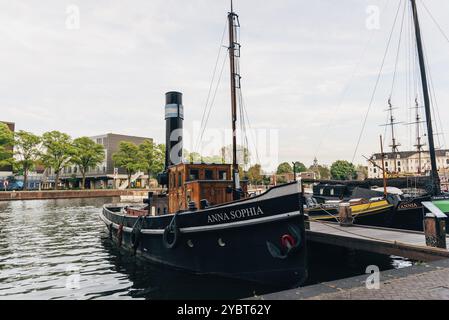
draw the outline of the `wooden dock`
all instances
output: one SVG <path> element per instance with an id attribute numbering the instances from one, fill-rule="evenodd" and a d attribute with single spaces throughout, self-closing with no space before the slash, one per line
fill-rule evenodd
<path id="1" fill-rule="evenodd" d="M 339 223 L 310 221 L 310 228 L 307 232 L 307 241 L 311 241 L 320 243 L 333 245 L 382 254 L 393 255 L 404 257 L 414 260 L 423 261 L 433 261 L 449 258 L 449 251 L 447 250 L 426 246 L 425 233 L 412 231 L 353 225 L 348 227 L 340 226 Z"/>

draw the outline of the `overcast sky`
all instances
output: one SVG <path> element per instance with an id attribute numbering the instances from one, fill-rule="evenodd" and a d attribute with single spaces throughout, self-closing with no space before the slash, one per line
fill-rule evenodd
<path id="1" fill-rule="evenodd" d="M 185 129 L 191 133 L 195 121 L 201 120 L 229 7 L 229 0 L 114 0 L 42 1 L 0 0 L 0 119 L 15 122 L 18 130 L 27 130 L 40 134 L 49 130 L 65 131 L 74 137 L 96 135 L 110 132 L 152 137 L 160 143 L 164 140 L 163 106 L 165 91 L 176 90 L 184 93 Z M 236 0 L 235 7 L 241 22 L 241 66 L 243 95 L 252 127 L 261 130 L 279 130 L 279 160 L 287 161 L 300 160 L 310 166 L 315 155 L 321 163 L 328 164 L 337 159 L 352 159 L 362 125 L 370 100 L 400 0 L 278 0 L 274 1 Z M 449 100 L 449 44 L 421 5 L 419 5 L 424 37 L 442 125 L 437 131 L 448 134 Z M 385 130 L 379 125 L 385 122 L 387 102 L 391 90 L 403 9 L 401 9 L 379 85 L 355 159 L 356 163 L 365 163 L 362 156 L 377 152 L 379 136 Z M 411 116 L 409 96 L 414 96 L 405 84 L 408 74 L 409 15 L 407 9 L 398 63 L 398 70 L 392 100 L 398 121 L 409 122 Z M 223 76 L 208 124 L 210 128 L 229 128 L 230 121 L 228 65 Z M 449 36 L 449 2 L 445 0 L 422 0 L 445 32 Z M 401 123 L 397 128 L 402 151 L 413 145 L 411 129 Z M 438 146 L 444 147 L 445 136 L 439 136 Z M 381 11 L 377 25 L 376 7 Z M 79 29 L 76 15 L 79 8 Z"/>

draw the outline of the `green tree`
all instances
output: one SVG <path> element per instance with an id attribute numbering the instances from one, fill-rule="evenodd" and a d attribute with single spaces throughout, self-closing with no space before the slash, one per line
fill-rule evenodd
<path id="1" fill-rule="evenodd" d="M 94 141 L 87 137 L 81 137 L 73 140 L 73 155 L 71 161 L 73 164 L 77 165 L 79 169 L 82 176 L 81 189 L 85 190 L 86 174 L 90 168 L 94 168 L 103 162 L 105 157 L 105 152 L 103 146 L 94 142 Z"/>
<path id="2" fill-rule="evenodd" d="M 247 173 L 248 179 L 250 183 L 256 185 L 262 183 L 263 179 L 262 173 L 261 166 L 260 164 L 256 164 L 248 169 Z"/>
<path id="3" fill-rule="evenodd" d="M 154 175 L 163 171 L 165 163 L 165 145 L 161 144 L 155 144 L 150 140 L 146 140 L 141 144 L 139 146 L 139 153 L 141 160 L 141 169 L 147 173 L 148 177 L 148 187 L 150 184 L 150 180 Z"/>
<path id="4" fill-rule="evenodd" d="M 355 166 L 351 163 L 347 161 L 343 160 L 339 160 L 335 162 L 332 165 L 330 170 L 332 178 L 338 180 L 348 180 L 355 179 L 357 174 L 356 173 Z"/>
<path id="5" fill-rule="evenodd" d="M 6 124 L 0 122 L 0 167 L 10 165 L 12 165 L 14 161 L 13 158 L 13 153 L 12 149 L 14 144 L 14 135 L 13 133 Z"/>
<path id="6" fill-rule="evenodd" d="M 280 164 L 279 165 L 277 169 L 277 174 L 280 174 L 293 173 L 293 169 L 289 162 L 285 162 Z"/>
<path id="7" fill-rule="evenodd" d="M 113 161 L 117 167 L 121 167 L 125 169 L 127 174 L 128 182 L 128 188 L 132 187 L 131 186 L 131 176 L 136 172 L 142 167 L 142 162 L 141 157 L 139 151 L 139 147 L 135 144 L 131 142 L 122 141 L 119 145 L 119 151 L 113 154 L 112 157 Z"/>
<path id="8" fill-rule="evenodd" d="M 306 166 L 301 162 L 297 161 L 296 163 L 295 161 L 295 173 L 299 173 L 306 172 L 307 170 Z"/>
<path id="9" fill-rule="evenodd" d="M 64 133 L 57 131 L 51 131 L 43 134 L 42 139 L 42 144 L 44 151 L 41 155 L 41 160 L 46 168 L 52 168 L 55 173 L 55 184 L 54 189 L 56 190 L 58 187 L 60 176 L 61 171 L 65 166 L 69 164 L 74 153 L 74 150 L 70 136 Z"/>
<path id="10" fill-rule="evenodd" d="M 17 158 L 16 164 L 19 169 L 23 175 L 24 178 L 23 183 L 23 189 L 26 190 L 27 188 L 28 174 L 33 169 L 41 154 L 40 146 L 41 144 L 41 138 L 35 134 L 21 130 L 15 134 L 15 154 Z"/>
<path id="11" fill-rule="evenodd" d="M 315 173 L 318 179 L 330 179 L 331 176 L 329 168 L 327 166 L 317 165 L 316 166 L 312 165 L 309 169 L 311 171 Z"/>

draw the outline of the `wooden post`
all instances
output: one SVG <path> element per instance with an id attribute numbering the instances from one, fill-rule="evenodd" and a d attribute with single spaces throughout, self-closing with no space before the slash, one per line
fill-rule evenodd
<path id="1" fill-rule="evenodd" d="M 340 225 L 343 226 L 352 226 L 353 224 L 352 210 L 349 203 L 340 203 L 339 206 L 339 215 Z"/>
<path id="2" fill-rule="evenodd" d="M 426 245 L 428 246 L 446 249 L 447 248 L 446 241 L 446 236 L 445 219 L 440 219 L 436 217 L 432 214 L 427 214 L 424 219 L 424 228 L 426 241 Z"/>
<path id="3" fill-rule="evenodd" d="M 427 247 L 428 246 L 446 249 L 447 248 L 446 239 L 446 221 L 447 216 L 438 208 L 431 202 L 422 202 L 423 206 L 424 216 L 424 230 Z M 425 213 L 424 209 L 428 209 L 431 212 Z"/>

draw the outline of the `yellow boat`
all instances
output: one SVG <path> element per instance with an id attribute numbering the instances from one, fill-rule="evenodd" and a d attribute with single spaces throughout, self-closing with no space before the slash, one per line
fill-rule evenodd
<path id="1" fill-rule="evenodd" d="M 394 206 L 384 199 L 375 198 L 370 200 L 364 199 L 353 199 L 348 201 L 352 210 L 352 216 L 353 214 L 355 224 L 367 225 L 387 227 L 391 226 L 394 210 Z M 338 218 L 339 204 L 344 202 L 342 201 L 329 201 L 325 203 L 317 205 L 316 207 L 306 208 L 306 212 L 311 220 L 331 221 L 338 222 Z"/>

